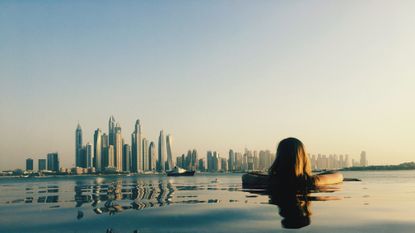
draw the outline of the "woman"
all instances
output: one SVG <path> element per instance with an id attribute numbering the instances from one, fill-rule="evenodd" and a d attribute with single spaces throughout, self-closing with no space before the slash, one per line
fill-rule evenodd
<path id="1" fill-rule="evenodd" d="M 276 158 L 269 170 L 268 175 L 260 174 L 245 174 L 242 178 L 244 186 L 255 186 L 255 187 L 267 185 L 270 189 L 289 188 L 298 190 L 305 189 L 312 187 L 340 183 L 343 181 L 343 175 L 338 172 L 329 172 L 318 174 L 313 176 L 311 172 L 311 166 L 310 161 L 305 151 L 303 143 L 299 140 L 295 138 L 286 138 L 279 143 L 277 150 Z"/>

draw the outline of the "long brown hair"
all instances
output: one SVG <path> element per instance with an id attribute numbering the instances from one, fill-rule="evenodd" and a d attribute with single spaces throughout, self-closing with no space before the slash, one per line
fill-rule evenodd
<path id="1" fill-rule="evenodd" d="M 280 181 L 279 183 L 284 182 L 290 183 L 294 185 L 298 185 L 303 182 L 311 176 L 311 167 L 309 158 L 307 157 L 303 143 L 299 140 L 295 138 L 286 138 L 279 143 L 277 150 L 275 159 L 269 170 L 269 173 L 272 179 L 276 179 Z"/>

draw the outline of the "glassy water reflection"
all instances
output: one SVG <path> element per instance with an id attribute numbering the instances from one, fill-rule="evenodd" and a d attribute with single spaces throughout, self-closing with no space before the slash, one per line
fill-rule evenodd
<path id="1" fill-rule="evenodd" d="M 20 180 L 8 183 L 4 183 L 0 186 L 4 195 L 0 195 L 0 203 L 9 206 L 24 204 L 34 205 L 45 204 L 45 208 L 76 208 L 76 219 L 81 220 L 92 215 L 114 215 L 129 211 L 138 211 L 150 208 L 158 208 L 176 205 L 221 204 L 222 206 L 252 204 L 270 204 L 277 205 L 282 219 L 282 226 L 289 228 L 298 228 L 309 225 L 311 210 L 310 201 L 335 200 L 340 198 L 327 195 L 323 196 L 303 195 L 277 196 L 268 194 L 265 190 L 242 187 L 239 174 L 219 177 L 212 176 L 180 177 L 173 178 L 157 176 L 135 177 L 83 177 L 41 178 L 29 180 Z M 314 193 L 328 193 L 337 191 L 336 187 L 328 187 L 323 190 L 313 190 Z"/>
<path id="2" fill-rule="evenodd" d="M 134 176 L 128 177 L 109 176 L 101 177 L 88 176 L 76 177 L 54 177 L 21 179 L 13 178 L 0 178 L 0 231 L 9 233 L 36 232 L 48 233 L 57 232 L 97 233 L 110 232 L 278 232 L 283 228 L 306 228 L 306 232 L 405 232 L 412 233 L 415 226 L 413 218 L 415 207 L 415 173 L 411 171 L 401 172 L 348 172 L 345 176 L 362 178 L 363 182 L 349 182 L 299 195 L 272 195 L 260 189 L 251 189 L 242 187 L 240 174 L 197 175 L 193 177 Z"/>

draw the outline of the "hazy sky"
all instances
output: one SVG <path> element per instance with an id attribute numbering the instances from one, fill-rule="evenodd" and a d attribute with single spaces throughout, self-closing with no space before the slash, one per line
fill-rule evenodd
<path id="1" fill-rule="evenodd" d="M 2 0 L 0 5 L 0 169 L 23 167 L 26 157 L 38 158 L 45 157 L 48 152 L 59 151 L 63 167 L 73 166 L 74 160 L 75 130 L 78 120 L 83 129 L 85 142 L 92 141 L 93 131 L 98 127 L 108 132 L 108 120 L 111 114 L 121 123 L 124 137 L 129 144 L 135 120 L 141 120 L 145 137 L 156 142 L 160 128 L 173 135 L 173 149 L 175 156 L 195 147 L 201 156 L 206 156 L 206 150 L 215 150 L 227 157 L 229 148 L 242 152 L 244 148 L 275 150 L 278 141 L 291 135 L 303 140 L 309 153 L 336 154 L 348 154 L 357 159 L 361 150 L 366 150 L 370 164 L 398 163 L 415 160 L 415 28 L 415 1 L 80 1 Z"/>

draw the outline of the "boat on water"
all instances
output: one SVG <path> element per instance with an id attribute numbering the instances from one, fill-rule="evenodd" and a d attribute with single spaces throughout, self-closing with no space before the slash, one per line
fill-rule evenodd
<path id="1" fill-rule="evenodd" d="M 185 169 L 175 166 L 172 170 L 167 172 L 167 176 L 193 176 L 195 173 L 195 171 L 188 171 Z"/>

